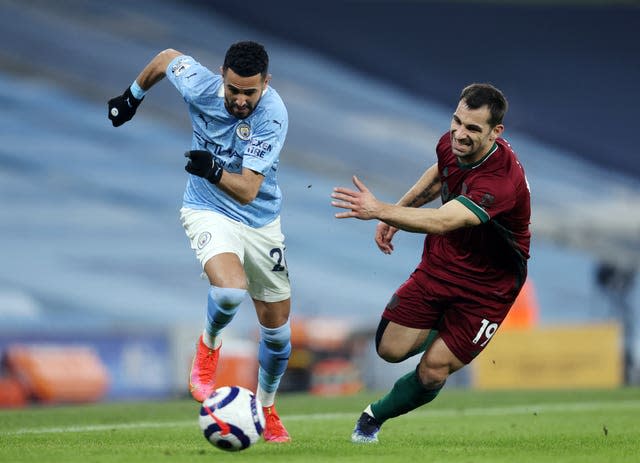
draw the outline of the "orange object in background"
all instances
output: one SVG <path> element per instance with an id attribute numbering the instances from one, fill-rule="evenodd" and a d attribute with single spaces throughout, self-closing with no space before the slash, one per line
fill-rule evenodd
<path id="1" fill-rule="evenodd" d="M 241 386 L 255 392 L 257 385 L 257 379 L 258 363 L 255 352 L 252 355 L 230 354 L 225 355 L 224 348 L 223 348 L 218 369 L 216 373 L 216 388 L 224 386 Z"/>
<path id="2" fill-rule="evenodd" d="M 6 349 L 6 363 L 10 370 L 20 382 L 29 395 L 41 401 L 50 403 L 63 402 L 91 402 L 100 400 L 106 392 L 109 384 L 109 373 L 99 357 L 92 348 L 84 346 L 68 346 L 53 344 L 35 344 L 31 345 L 12 345 Z"/>
<path id="3" fill-rule="evenodd" d="M 362 390 L 363 386 L 358 369 L 355 366 L 351 361 L 340 358 L 331 358 L 319 362 L 313 367 L 312 374 L 311 387 L 310 391 L 312 394 L 325 396 L 346 395 L 354 394 Z"/>
<path id="4" fill-rule="evenodd" d="M 216 387 L 239 385 L 255 392 L 257 385 L 258 364 L 257 355 L 257 343 L 241 339 L 226 338 L 223 342 L 220 358 L 216 374 Z"/>
<path id="5" fill-rule="evenodd" d="M 307 326 L 306 321 L 297 317 L 290 317 L 291 340 L 292 348 L 300 347 L 304 347 L 308 346 L 309 342 L 309 338 L 307 334 Z"/>
<path id="6" fill-rule="evenodd" d="M 521 329 L 532 328 L 538 324 L 539 316 L 539 308 L 532 279 L 528 278 L 522 288 L 520 293 L 516 299 L 507 316 L 500 326 L 500 329 L 512 329 L 510 328 Z"/>
<path id="7" fill-rule="evenodd" d="M 13 377 L 0 377 L 0 408 L 16 408 L 25 406 L 27 403 L 27 393 L 18 380 Z"/>

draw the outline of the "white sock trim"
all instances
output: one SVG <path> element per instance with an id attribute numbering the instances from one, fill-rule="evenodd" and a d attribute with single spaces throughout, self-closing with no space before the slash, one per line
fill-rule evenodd
<path id="1" fill-rule="evenodd" d="M 371 408 L 371 404 L 370 404 L 365 408 L 364 413 L 365 413 L 374 418 L 376 417 L 374 415 Z"/>
<path id="2" fill-rule="evenodd" d="M 212 338 L 209 334 L 206 329 L 203 332 L 203 343 L 208 347 L 211 349 L 217 349 L 221 346 L 222 340 L 220 335 L 217 336 Z"/>
<path id="3" fill-rule="evenodd" d="M 261 403 L 263 407 L 269 407 L 274 404 L 276 392 L 269 392 L 264 391 L 258 384 L 256 395 L 258 399 Z"/>

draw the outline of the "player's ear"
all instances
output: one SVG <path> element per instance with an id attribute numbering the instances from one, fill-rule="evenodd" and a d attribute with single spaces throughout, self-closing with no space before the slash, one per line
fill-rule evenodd
<path id="1" fill-rule="evenodd" d="M 267 75 L 264 80 L 264 88 L 266 89 L 271 79 L 272 75 L 269 73 Z"/>
<path id="2" fill-rule="evenodd" d="M 492 128 L 492 136 L 495 138 L 493 139 L 500 137 L 504 130 L 504 126 L 503 124 L 499 124 Z"/>

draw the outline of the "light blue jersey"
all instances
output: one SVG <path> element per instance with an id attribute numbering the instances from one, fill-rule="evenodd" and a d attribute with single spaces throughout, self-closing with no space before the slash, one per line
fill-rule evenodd
<path id="1" fill-rule="evenodd" d="M 188 105 L 193 128 L 192 150 L 206 150 L 212 153 L 225 170 L 232 173 L 241 173 L 243 167 L 261 173 L 264 179 L 256 197 L 252 202 L 244 206 L 206 179 L 190 174 L 183 199 L 183 205 L 188 208 L 215 211 L 235 220 L 255 228 L 261 227 L 271 222 L 279 215 L 281 206 L 281 192 L 277 182 L 277 173 L 280 151 L 284 143 L 288 127 L 288 115 L 283 102 L 277 92 L 269 85 L 254 110 L 246 119 L 238 119 L 225 110 L 223 76 L 213 73 L 189 56 L 182 55 L 173 59 L 166 69 L 167 77 L 182 95 Z"/>

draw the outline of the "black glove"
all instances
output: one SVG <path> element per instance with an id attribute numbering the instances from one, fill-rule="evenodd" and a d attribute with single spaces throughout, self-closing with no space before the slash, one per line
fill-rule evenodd
<path id="1" fill-rule="evenodd" d="M 183 153 L 188 159 L 185 169 L 188 172 L 192 174 L 206 179 L 213 184 L 217 184 L 220 180 L 223 173 L 223 167 L 215 160 L 210 152 L 202 150 L 194 150 Z"/>
<path id="2" fill-rule="evenodd" d="M 108 101 L 108 111 L 109 109 L 108 118 L 111 120 L 114 127 L 118 127 L 128 121 L 132 119 L 135 114 L 137 108 L 144 98 L 138 99 L 133 96 L 129 86 L 121 96 L 114 97 Z"/>

